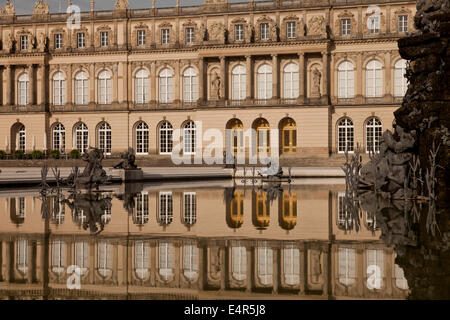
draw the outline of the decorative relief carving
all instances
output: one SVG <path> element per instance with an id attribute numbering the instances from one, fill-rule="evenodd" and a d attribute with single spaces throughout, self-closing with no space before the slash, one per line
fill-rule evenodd
<path id="1" fill-rule="evenodd" d="M 215 42 L 222 44 L 226 43 L 225 42 L 225 28 L 223 24 L 223 23 L 214 22 L 208 29 L 208 41 Z"/>
<path id="2" fill-rule="evenodd" d="M 283 41 L 300 39 L 299 38 L 305 34 L 303 34 L 304 28 L 304 21 L 297 16 L 293 14 L 291 14 L 283 19 L 280 32 L 280 39 Z M 290 22 L 295 22 L 296 24 L 296 28 L 295 33 L 296 37 L 294 38 L 288 38 L 287 35 L 287 24 Z"/>
<path id="3" fill-rule="evenodd" d="M 335 24 L 335 30 L 334 34 L 341 36 L 342 36 L 342 33 L 341 20 L 346 19 L 350 19 L 350 35 L 356 34 L 358 25 L 354 14 L 346 10 L 344 12 L 340 13 L 337 17 Z"/>
<path id="4" fill-rule="evenodd" d="M 15 45 L 16 41 L 11 32 L 6 39 L 5 47 L 4 49 L 9 53 L 13 52 L 15 49 Z"/>
<path id="5" fill-rule="evenodd" d="M 307 32 L 308 35 L 324 35 L 326 32 L 326 27 L 325 18 L 322 16 L 313 16 L 313 17 L 309 19 L 308 23 Z"/>
<path id="6" fill-rule="evenodd" d="M 45 15 L 49 14 L 49 5 L 44 0 L 40 0 L 35 4 L 34 8 L 33 15 Z"/>
<path id="7" fill-rule="evenodd" d="M 414 22 L 412 18 L 412 11 L 404 7 L 401 7 L 401 8 L 395 11 L 394 12 L 392 16 L 391 23 L 391 33 L 398 33 L 398 17 L 403 15 L 408 16 L 408 31 L 411 32 L 413 28 Z"/>
<path id="8" fill-rule="evenodd" d="M 46 51 L 48 47 L 48 39 L 46 35 L 45 34 L 41 32 L 39 36 L 37 47 L 40 52 L 46 52 Z"/>
<path id="9" fill-rule="evenodd" d="M 0 11 L 0 15 L 3 16 L 14 16 L 15 14 L 15 9 L 14 5 L 9 1 L 11 0 L 7 0 L 5 5 Z"/>

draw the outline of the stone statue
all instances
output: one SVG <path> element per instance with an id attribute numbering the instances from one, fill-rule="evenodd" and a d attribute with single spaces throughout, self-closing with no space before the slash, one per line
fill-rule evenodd
<path id="1" fill-rule="evenodd" d="M 450 12 L 450 1 L 446 0 L 419 0 L 417 3 L 417 11 L 414 19 L 415 23 L 417 29 L 425 33 L 429 32 L 438 31 L 434 29 L 439 26 L 437 26 L 436 19 L 439 15 Z"/>
<path id="2" fill-rule="evenodd" d="M 33 49 L 37 48 L 37 41 L 35 36 L 32 36 L 31 39 L 31 48 Z"/>
<path id="3" fill-rule="evenodd" d="M 9 1 L 11 0 L 7 0 L 6 3 L 6 5 L 0 10 L 0 14 L 3 16 L 14 16 L 15 14 L 15 9 L 14 5 Z"/>
<path id="4" fill-rule="evenodd" d="M 129 4 L 128 0 L 117 0 L 116 4 L 115 2 L 114 10 L 126 10 L 128 8 Z"/>
<path id="5" fill-rule="evenodd" d="M 246 34 L 245 38 L 246 42 L 250 43 L 251 41 L 252 43 L 253 39 L 254 30 L 253 26 L 249 25 L 248 25 L 246 29 Z"/>
<path id="6" fill-rule="evenodd" d="M 44 0 L 40 0 L 35 4 L 34 8 L 33 15 L 42 15 L 49 14 L 49 6 Z"/>
<path id="7" fill-rule="evenodd" d="M 5 49 L 6 49 L 6 51 L 10 53 L 14 51 L 15 44 L 15 40 L 14 37 L 11 32 L 8 37 L 7 37 Z"/>
<path id="8" fill-rule="evenodd" d="M 313 83 L 311 90 L 312 95 L 316 96 L 320 96 L 320 91 L 321 75 L 320 71 L 316 68 L 315 68 L 312 73 L 312 77 Z"/>
<path id="9" fill-rule="evenodd" d="M 135 163 L 136 159 L 134 150 L 132 149 L 134 148 L 129 147 L 127 152 L 126 152 L 121 155 L 121 159 L 123 159 L 124 160 L 117 165 L 113 167 L 115 168 L 113 169 L 121 169 L 130 170 L 134 170 L 138 168 Z"/>
<path id="10" fill-rule="evenodd" d="M 214 99 L 220 99 L 221 97 L 221 79 L 216 70 L 215 72 L 214 70 L 211 82 L 211 98 Z"/>
<path id="11" fill-rule="evenodd" d="M 45 34 L 44 33 L 40 33 L 38 42 L 37 47 L 38 48 L 40 52 L 45 52 L 47 47 L 47 38 Z"/>
<path id="12" fill-rule="evenodd" d="M 271 31 L 271 37 L 272 41 L 278 41 L 278 27 L 276 23 L 275 22 L 272 26 Z"/>
<path id="13" fill-rule="evenodd" d="M 204 23 L 203 22 L 200 26 L 198 33 L 199 43 L 199 44 L 203 43 L 204 39 L 205 41 L 206 33 L 206 28 Z"/>

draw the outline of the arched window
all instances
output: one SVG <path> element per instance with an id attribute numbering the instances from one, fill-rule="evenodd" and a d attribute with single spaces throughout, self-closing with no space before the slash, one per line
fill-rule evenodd
<path id="1" fill-rule="evenodd" d="M 197 219 L 197 206 L 196 193 L 194 192 L 188 192 L 183 194 L 183 223 L 188 227 L 192 226 L 196 223 Z"/>
<path id="2" fill-rule="evenodd" d="M 197 278 L 199 269 L 198 260 L 198 253 L 199 251 L 197 246 L 195 245 L 190 244 L 188 245 L 184 245 L 183 248 L 183 273 L 186 278 L 189 282 L 193 282 Z"/>
<path id="3" fill-rule="evenodd" d="M 239 281 L 243 281 L 246 279 L 247 275 L 247 255 L 246 248 L 243 246 L 232 246 L 231 255 L 232 272 L 232 276 L 235 280 Z"/>
<path id="4" fill-rule="evenodd" d="M 144 69 L 140 69 L 136 74 L 135 79 L 135 100 L 136 104 L 144 104 L 149 102 L 149 76 L 148 71 Z"/>
<path id="5" fill-rule="evenodd" d="M 345 153 L 346 150 L 350 153 L 354 151 L 354 128 L 352 120 L 348 118 L 344 118 L 339 121 L 338 126 L 338 153 Z"/>
<path id="6" fill-rule="evenodd" d="M 297 141 L 297 133 L 296 124 L 294 120 L 290 118 L 286 118 L 280 123 L 281 135 L 281 145 L 282 149 L 281 149 L 283 154 L 292 154 L 296 153 Z"/>
<path id="7" fill-rule="evenodd" d="M 267 192 L 261 191 L 253 191 L 252 194 L 252 210 L 253 220 L 255 227 L 261 230 L 267 229 L 270 224 L 270 203 L 267 197 Z"/>
<path id="8" fill-rule="evenodd" d="M 53 105 L 60 106 L 64 105 L 66 102 L 66 79 L 64 73 L 60 71 L 60 72 L 55 73 L 53 77 Z"/>
<path id="9" fill-rule="evenodd" d="M 98 242 L 97 255 L 98 259 L 97 260 L 98 273 L 103 277 L 105 278 L 110 276 L 112 272 L 111 266 L 112 268 L 111 244 L 110 244 L 106 242 L 100 242 L 99 244 Z"/>
<path id="10" fill-rule="evenodd" d="M 136 153 L 139 155 L 147 155 L 149 151 L 149 129 L 148 125 L 144 122 L 140 122 L 136 127 L 135 131 L 136 137 Z"/>
<path id="11" fill-rule="evenodd" d="M 162 155 L 166 154 L 171 154 L 173 149 L 173 128 L 172 126 L 169 122 L 165 121 L 160 125 L 159 130 L 159 146 L 160 154 Z"/>
<path id="12" fill-rule="evenodd" d="M 372 60 L 367 63 L 366 70 L 366 97 L 381 97 L 383 90 L 383 85 L 382 66 L 380 62 L 376 60 Z"/>
<path id="13" fill-rule="evenodd" d="M 104 70 L 99 73 L 98 80 L 98 104 L 111 104 L 111 81 L 112 83 L 110 71 Z"/>
<path id="14" fill-rule="evenodd" d="M 297 64 L 293 63 L 288 63 L 284 68 L 284 99 L 297 99 L 299 96 L 299 68 Z"/>
<path id="15" fill-rule="evenodd" d="M 173 75 L 172 71 L 168 68 L 164 68 L 159 74 L 159 102 L 162 103 L 172 103 L 173 101 Z"/>
<path id="16" fill-rule="evenodd" d="M 366 152 L 368 153 L 372 152 L 377 154 L 380 150 L 380 141 L 382 134 L 382 125 L 381 121 L 377 118 L 374 117 L 369 119 L 366 123 Z"/>
<path id="17" fill-rule="evenodd" d="M 197 73 L 193 67 L 189 67 L 184 71 L 183 76 L 183 100 L 186 102 L 196 102 L 198 99 L 198 77 Z"/>
<path id="18" fill-rule="evenodd" d="M 53 128 L 53 150 L 57 150 L 63 153 L 65 150 L 65 128 L 61 123 L 57 123 Z"/>
<path id="19" fill-rule="evenodd" d="M 17 243 L 17 266 L 16 266 L 19 272 L 23 275 L 27 274 L 28 268 L 28 240 L 19 240 Z"/>
<path id="20" fill-rule="evenodd" d="M 25 152 L 26 150 L 26 130 L 24 125 L 21 125 L 19 129 L 17 134 L 18 144 L 17 142 L 18 150 Z"/>
<path id="21" fill-rule="evenodd" d="M 88 268 L 89 247 L 87 242 L 76 242 L 75 245 L 75 265 L 79 267 L 81 270 L 81 275 L 83 275 L 87 272 Z"/>
<path id="22" fill-rule="evenodd" d="M 158 252 L 158 263 L 158 270 L 159 274 L 164 281 L 166 281 L 170 280 L 173 275 L 173 264 L 174 248 L 172 243 L 162 242 L 163 243 L 159 243 Z"/>
<path id="23" fill-rule="evenodd" d="M 136 195 L 136 214 L 134 219 L 134 223 L 138 225 L 142 225 L 146 224 L 149 220 L 149 196 L 147 192 L 142 192 Z"/>
<path id="24" fill-rule="evenodd" d="M 63 241 L 57 240 L 52 242 L 52 271 L 59 276 L 63 274 L 65 271 L 65 244 Z"/>
<path id="25" fill-rule="evenodd" d="M 110 155 L 111 153 L 111 147 L 112 143 L 111 138 L 111 127 L 108 123 L 104 122 L 99 126 L 98 131 L 98 146 L 101 151 L 106 155 Z"/>
<path id="26" fill-rule="evenodd" d="M 297 218 L 298 214 L 297 209 L 297 197 L 296 193 L 292 192 L 284 192 L 281 200 L 280 198 L 281 204 L 279 207 L 280 226 L 285 230 L 290 230 L 294 229 L 297 224 Z"/>
<path id="27" fill-rule="evenodd" d="M 88 127 L 83 123 L 81 123 L 76 126 L 75 131 L 75 143 L 76 149 L 80 151 L 82 153 L 86 152 L 86 151 L 88 147 Z"/>
<path id="28" fill-rule="evenodd" d="M 283 249 L 283 267 L 285 283 L 291 286 L 299 285 L 300 281 L 300 253 L 299 249 L 292 246 Z"/>
<path id="29" fill-rule="evenodd" d="M 227 214 L 227 222 L 229 227 L 235 229 L 239 228 L 243 225 L 244 221 L 244 196 L 243 192 L 239 191 L 234 191 L 232 197 L 231 201 L 227 201 L 227 208 L 226 206 Z"/>
<path id="30" fill-rule="evenodd" d="M 18 81 L 18 105 L 21 106 L 25 106 L 29 104 L 30 103 L 29 94 L 29 75 L 26 73 L 24 73 L 19 76 Z"/>
<path id="31" fill-rule="evenodd" d="M 196 152 L 196 138 L 197 130 L 196 125 L 193 121 L 189 121 L 184 125 L 183 132 L 183 146 L 184 154 L 189 155 L 194 155 Z"/>
<path id="32" fill-rule="evenodd" d="M 76 74 L 75 79 L 75 103 L 78 105 L 87 105 L 88 103 L 88 83 L 89 79 L 87 74 L 85 71 L 81 71 Z"/>
<path id="33" fill-rule="evenodd" d="M 144 280 L 147 278 L 149 271 L 149 244 L 141 241 L 139 241 L 135 243 L 135 271 L 136 275 L 140 280 Z"/>
<path id="34" fill-rule="evenodd" d="M 232 70 L 232 100 L 244 100 L 246 97 L 246 69 L 245 67 L 241 65 L 236 65 Z"/>
<path id="35" fill-rule="evenodd" d="M 348 98 L 354 98 L 354 67 L 352 63 L 348 61 L 343 61 L 345 62 L 340 63 L 338 67 L 338 97 L 343 99 Z"/>
<path id="36" fill-rule="evenodd" d="M 227 122 L 226 129 L 227 149 L 230 153 L 232 152 L 235 158 L 239 155 L 243 155 L 244 151 L 244 137 L 243 124 L 241 120 L 237 119 L 233 119 Z"/>
<path id="37" fill-rule="evenodd" d="M 262 285 L 267 286 L 272 284 L 273 280 L 273 250 L 265 245 L 263 246 L 258 246 L 257 251 L 257 275 L 259 280 Z"/>
<path id="38" fill-rule="evenodd" d="M 402 97 L 405 95 L 408 88 L 408 80 L 405 75 L 406 73 L 406 60 L 403 59 L 399 60 L 395 63 L 394 76 L 394 96 L 397 97 Z"/>
<path id="39" fill-rule="evenodd" d="M 272 97 L 272 68 L 271 66 L 267 64 L 263 64 L 263 65 L 259 67 L 257 73 L 258 99 L 263 100 L 271 99 Z"/>
<path id="40" fill-rule="evenodd" d="M 170 224 L 173 220 L 173 197 L 172 192 L 160 192 L 159 195 L 159 211 L 158 220 L 160 224 L 166 226 Z"/>
<path id="41" fill-rule="evenodd" d="M 366 261 L 367 269 L 366 273 L 367 281 L 365 281 L 367 286 L 370 290 L 376 289 L 378 290 L 382 288 L 383 286 L 384 262 L 383 261 L 383 249 L 366 249 Z"/>
<path id="42" fill-rule="evenodd" d="M 356 276 L 355 261 L 356 261 L 355 256 L 355 249 L 349 248 L 339 247 L 338 254 L 338 281 L 345 286 L 350 286 L 354 284 Z"/>

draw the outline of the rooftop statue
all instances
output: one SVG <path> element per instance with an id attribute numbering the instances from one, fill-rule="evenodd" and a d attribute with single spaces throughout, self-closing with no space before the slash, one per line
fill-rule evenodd
<path id="1" fill-rule="evenodd" d="M 42 15 L 49 14 L 49 5 L 43 0 L 38 0 L 40 1 L 36 3 L 34 7 L 33 15 Z"/>
<path id="2" fill-rule="evenodd" d="M 117 0 L 116 4 L 115 2 L 114 10 L 126 10 L 128 8 L 129 4 L 128 0 Z"/>
<path id="3" fill-rule="evenodd" d="M 4 15 L 14 16 L 15 14 L 15 9 L 14 5 L 9 1 L 11 0 L 7 0 L 5 6 L 0 10 L 0 14 L 3 16 Z"/>

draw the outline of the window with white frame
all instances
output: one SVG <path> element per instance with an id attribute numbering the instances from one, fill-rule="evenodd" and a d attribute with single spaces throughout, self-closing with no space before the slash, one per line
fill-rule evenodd
<path id="1" fill-rule="evenodd" d="M 61 123 L 57 123 L 53 128 L 53 150 L 57 150 L 61 152 L 65 152 L 65 128 Z"/>
<path id="2" fill-rule="evenodd" d="M 296 22 L 292 21 L 291 22 L 287 22 L 286 25 L 287 38 L 290 39 L 295 39 L 296 37 Z"/>
<path id="3" fill-rule="evenodd" d="M 159 195 L 159 208 L 158 219 L 160 224 L 166 226 L 170 224 L 173 220 L 173 197 L 172 192 L 160 192 Z"/>
<path id="4" fill-rule="evenodd" d="M 231 260 L 232 276 L 235 280 L 239 281 L 243 281 L 246 279 L 247 275 L 247 255 L 246 248 L 243 246 L 232 246 L 231 253 Z"/>
<path id="5" fill-rule="evenodd" d="M 258 246 L 257 251 L 257 275 L 259 280 L 261 284 L 266 286 L 272 284 L 273 280 L 273 250 L 265 245 L 263 246 Z"/>
<path id="6" fill-rule="evenodd" d="M 346 36 L 351 34 L 351 19 L 341 19 L 341 35 Z"/>
<path id="7" fill-rule="evenodd" d="M 100 32 L 100 46 L 103 47 L 108 47 L 109 45 L 109 32 L 107 31 L 104 31 Z"/>
<path id="8" fill-rule="evenodd" d="M 23 125 L 19 128 L 18 133 L 18 150 L 25 152 L 26 150 L 26 130 L 24 125 Z"/>
<path id="9" fill-rule="evenodd" d="M 65 244 L 63 241 L 59 240 L 55 240 L 52 244 L 52 271 L 59 276 L 60 275 L 62 275 L 65 271 Z"/>
<path id="10" fill-rule="evenodd" d="M 136 104 L 144 104 L 149 102 L 149 75 L 148 71 L 144 69 L 140 69 L 136 74 L 135 79 L 135 98 Z"/>
<path id="11" fill-rule="evenodd" d="M 17 250 L 16 265 L 19 272 L 23 275 L 27 274 L 28 268 L 28 240 L 22 239 L 17 241 Z"/>
<path id="12" fill-rule="evenodd" d="M 402 97 L 406 94 L 408 87 L 408 80 L 406 77 L 406 64 L 407 64 L 406 60 L 402 59 L 400 59 L 395 63 L 394 72 L 394 96 L 397 97 Z"/>
<path id="13" fill-rule="evenodd" d="M 53 203 L 52 218 L 52 222 L 57 225 L 61 225 L 64 221 L 65 217 L 65 206 L 64 202 L 60 201 L 61 200 L 57 197 L 53 197 Z"/>
<path id="14" fill-rule="evenodd" d="M 244 100 L 246 97 L 246 68 L 242 65 L 236 65 L 232 70 L 232 100 Z"/>
<path id="15" fill-rule="evenodd" d="M 63 37 L 62 39 L 62 34 L 55 34 L 54 37 L 54 49 L 61 49 L 62 47 Z"/>
<path id="16" fill-rule="evenodd" d="M 369 153 L 379 153 L 380 151 L 380 142 L 382 134 L 382 125 L 381 121 L 377 118 L 374 117 L 369 119 L 366 123 L 366 152 Z"/>
<path id="17" fill-rule="evenodd" d="M 183 150 L 184 154 L 189 155 L 194 155 L 196 152 L 196 143 L 197 129 L 196 125 L 193 121 L 189 121 L 184 125 L 183 130 Z"/>
<path id="18" fill-rule="evenodd" d="M 26 201 L 25 197 L 18 197 L 20 198 L 16 198 L 16 204 L 17 208 L 16 213 L 18 218 L 21 219 L 25 219 L 26 217 Z"/>
<path id="19" fill-rule="evenodd" d="M 134 262 L 136 276 L 141 280 L 145 280 L 147 277 L 149 273 L 149 254 L 150 248 L 148 243 L 146 242 L 141 241 L 137 241 L 134 246 L 135 260 L 135 264 Z"/>
<path id="20" fill-rule="evenodd" d="M 399 15 L 398 18 L 398 32 L 408 32 L 408 15 Z"/>
<path id="21" fill-rule="evenodd" d="M 354 68 L 353 64 L 349 61 L 345 61 L 340 63 L 338 67 L 338 98 L 346 99 L 349 98 L 354 98 Z"/>
<path id="22" fill-rule="evenodd" d="M 54 74 L 53 79 L 53 105 L 60 106 L 65 105 L 66 101 L 66 80 L 65 76 L 63 72 L 59 71 Z"/>
<path id="23" fill-rule="evenodd" d="M 145 46 L 146 44 L 146 30 L 137 30 L 137 45 L 140 46 Z"/>
<path id="24" fill-rule="evenodd" d="M 297 64 L 295 63 L 288 63 L 284 68 L 283 72 L 284 74 L 284 98 L 287 99 L 297 99 L 299 96 L 299 68 Z"/>
<path id="25" fill-rule="evenodd" d="M 287 248 L 283 248 L 283 271 L 284 275 L 285 283 L 292 286 L 300 284 L 300 250 L 292 246 Z"/>
<path id="26" fill-rule="evenodd" d="M 383 260 L 383 249 L 366 249 L 366 264 L 367 268 L 366 275 L 367 279 L 366 283 L 367 287 L 371 290 L 375 289 L 380 290 L 383 286 L 384 263 Z"/>
<path id="27" fill-rule="evenodd" d="M 192 226 L 196 223 L 197 219 L 197 208 L 196 193 L 194 192 L 188 192 L 183 194 L 183 223 L 188 226 Z"/>
<path id="28" fill-rule="evenodd" d="M 198 274 L 199 270 L 199 260 L 198 262 L 199 255 L 199 251 L 197 246 L 192 244 L 186 244 L 188 245 L 183 245 L 183 257 L 182 255 L 183 263 L 183 273 L 186 278 L 189 282 L 191 282 L 197 279 Z"/>
<path id="29" fill-rule="evenodd" d="M 112 273 L 112 255 L 111 251 L 112 247 L 110 243 L 104 242 L 100 242 L 98 243 L 97 252 L 97 268 L 98 272 L 101 276 L 105 278 L 110 276 Z"/>
<path id="30" fill-rule="evenodd" d="M 261 23 L 260 26 L 260 36 L 261 40 L 266 40 L 270 39 L 270 28 L 269 23 Z"/>
<path id="31" fill-rule="evenodd" d="M 112 81 L 110 72 L 106 70 L 104 70 L 99 73 L 98 80 L 98 104 L 111 104 L 111 89 Z"/>
<path id="32" fill-rule="evenodd" d="M 18 102 L 19 106 L 24 106 L 28 105 L 30 101 L 29 96 L 29 76 L 27 73 L 23 73 L 19 76 L 18 81 Z"/>
<path id="33" fill-rule="evenodd" d="M 346 149 L 351 154 L 354 150 L 354 126 L 352 120 L 348 118 L 344 118 L 339 121 L 338 126 L 338 153 L 345 153 Z"/>
<path id="34" fill-rule="evenodd" d="M 144 122 L 140 122 L 136 127 L 135 131 L 136 137 L 136 154 L 141 155 L 147 155 L 149 151 L 149 129 L 148 125 Z"/>
<path id="35" fill-rule="evenodd" d="M 192 27 L 186 27 L 185 32 L 185 36 L 186 44 L 193 44 L 195 41 L 195 29 Z"/>
<path id="36" fill-rule="evenodd" d="M 112 134 L 111 127 L 108 123 L 104 122 L 99 126 L 98 131 L 98 144 L 99 150 L 100 150 L 106 155 L 110 155 L 111 153 L 111 148 L 112 144 L 111 137 Z"/>
<path id="37" fill-rule="evenodd" d="M 382 67 L 381 63 L 377 60 L 372 60 L 367 63 L 366 70 L 366 97 L 381 97 L 383 92 L 383 84 Z"/>
<path id="38" fill-rule="evenodd" d="M 350 286 L 354 284 L 356 279 L 356 270 L 355 266 L 356 264 L 356 260 L 355 249 L 343 247 L 339 247 L 338 254 L 338 281 L 345 286 Z"/>
<path id="39" fill-rule="evenodd" d="M 84 33 L 77 33 L 77 48 L 85 48 L 86 46 L 86 34 Z"/>
<path id="40" fill-rule="evenodd" d="M 173 73 L 169 68 L 165 68 L 159 72 L 159 102 L 162 103 L 172 103 L 173 101 Z"/>
<path id="41" fill-rule="evenodd" d="M 184 71 L 183 76 L 183 98 L 184 102 L 196 102 L 198 99 L 198 76 L 196 71 L 193 67 L 189 67 Z"/>
<path id="42" fill-rule="evenodd" d="M 20 38 L 20 49 L 23 50 L 28 50 L 28 36 L 26 35 L 21 35 Z"/>
<path id="43" fill-rule="evenodd" d="M 75 79 L 75 103 L 78 105 L 87 105 L 88 103 L 88 82 L 89 80 L 88 75 L 85 71 L 81 71 L 76 74 Z"/>
<path id="44" fill-rule="evenodd" d="M 161 30 L 161 43 L 164 45 L 170 44 L 170 29 L 166 28 Z"/>
<path id="45" fill-rule="evenodd" d="M 371 34 L 375 34 L 380 32 L 380 17 L 381 16 L 373 14 L 375 15 L 370 16 L 368 19 L 369 33 Z"/>
<path id="46" fill-rule="evenodd" d="M 169 122 L 165 121 L 160 125 L 159 130 L 159 146 L 160 154 L 163 155 L 167 155 L 172 153 L 173 147 L 173 128 L 172 126 Z"/>
<path id="47" fill-rule="evenodd" d="M 80 151 L 82 153 L 86 152 L 86 151 L 88 147 L 88 127 L 83 123 L 81 123 L 76 126 L 75 131 L 75 143 L 76 149 Z"/>
<path id="48" fill-rule="evenodd" d="M 161 242 L 158 246 L 158 272 L 161 277 L 165 282 L 171 279 L 173 275 L 173 267 L 174 251 L 174 247 L 172 243 L 166 242 Z"/>
<path id="49" fill-rule="evenodd" d="M 337 223 L 339 228 L 345 230 L 352 230 L 353 226 L 353 218 L 347 204 L 347 199 L 345 193 L 339 193 L 337 197 L 337 202 L 338 208 L 337 212 L 338 216 L 337 219 Z"/>
<path id="50" fill-rule="evenodd" d="M 75 245 L 75 265 L 79 267 L 81 272 L 81 275 L 83 275 L 87 272 L 88 268 L 89 247 L 87 242 L 76 242 Z"/>
<path id="51" fill-rule="evenodd" d="M 267 100 L 272 98 L 272 68 L 269 64 L 264 64 L 258 68 L 257 73 L 257 80 L 258 96 L 257 94 L 258 99 L 263 100 Z"/>
<path id="52" fill-rule="evenodd" d="M 238 24 L 234 25 L 234 35 L 235 41 L 243 41 L 244 39 L 244 25 L 242 24 Z"/>
<path id="53" fill-rule="evenodd" d="M 149 196 L 147 192 L 142 192 L 136 195 L 136 213 L 134 221 L 134 223 L 138 225 L 142 225 L 146 224 L 149 220 Z"/>

